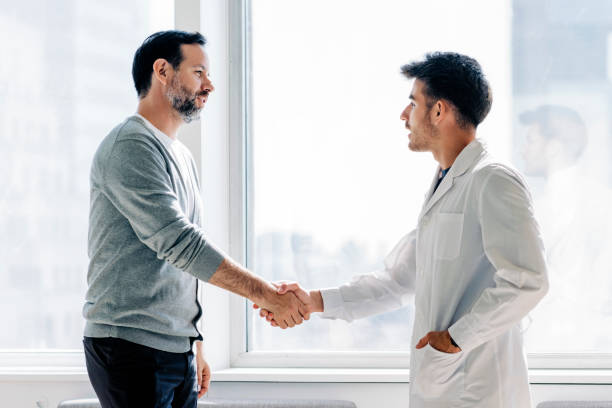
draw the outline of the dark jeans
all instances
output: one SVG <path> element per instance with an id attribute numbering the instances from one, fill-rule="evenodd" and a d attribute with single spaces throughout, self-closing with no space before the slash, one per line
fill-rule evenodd
<path id="1" fill-rule="evenodd" d="M 93 338 L 85 337 L 83 341 L 88 374 L 93 387 L 103 408 L 197 408 L 197 399 L 195 361 L 192 350 L 185 353 L 170 353 L 116 338 Z"/>

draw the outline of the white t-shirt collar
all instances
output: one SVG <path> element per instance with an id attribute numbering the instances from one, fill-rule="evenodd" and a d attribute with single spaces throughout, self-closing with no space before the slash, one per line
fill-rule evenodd
<path id="1" fill-rule="evenodd" d="M 133 114 L 141 119 L 142 119 L 145 125 L 160 141 L 167 149 L 170 149 L 172 145 L 176 140 L 169 137 L 163 132 L 157 128 L 150 122 L 144 117 L 138 113 Z"/>

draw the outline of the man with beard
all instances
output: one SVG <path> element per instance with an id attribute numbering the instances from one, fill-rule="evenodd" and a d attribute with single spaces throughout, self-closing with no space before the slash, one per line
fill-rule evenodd
<path id="1" fill-rule="evenodd" d="M 412 339 L 410 345 L 410 408 L 528 408 L 531 402 L 520 322 L 548 291 L 548 280 L 543 246 L 526 183 L 517 171 L 490 156 L 483 141 L 476 137 L 477 126 L 485 119 L 493 103 L 489 85 L 477 61 L 465 55 L 438 52 L 427 55 L 425 59 L 401 67 L 403 74 L 414 81 L 409 103 L 400 116 L 409 132 L 409 150 L 432 153 L 439 166 L 428 192 L 415 229 L 402 238 L 386 259 L 382 271 L 356 277 L 353 281 L 336 288 L 306 291 L 295 283 L 279 284 L 279 293 L 294 291 L 311 312 L 323 312 L 323 318 L 351 320 L 399 308 L 414 295 L 415 315 Z M 275 315 L 264 309 L 260 314 L 275 324 Z"/>
<path id="2" fill-rule="evenodd" d="M 147 38 L 135 54 L 132 73 L 139 100 L 137 112 L 115 127 L 101 143 L 94 157 L 90 177 L 91 188 L 90 199 L 88 288 L 83 313 L 86 320 L 84 347 L 89 377 L 103 407 L 196 407 L 197 401 L 207 390 L 210 380 L 210 370 L 202 354 L 202 337 L 196 325 L 202 313 L 198 298 L 198 279 L 231 291 L 261 304 L 278 314 L 281 327 L 292 327 L 308 318 L 308 314 L 294 294 L 279 295 L 272 285 L 233 262 L 207 240 L 202 227 L 202 208 L 197 171 L 193 158 L 185 146 L 177 140 L 178 129 L 182 124 L 196 119 L 214 88 L 209 77 L 209 60 L 204 48 L 206 42 L 202 34 L 165 30 Z M 195 342 L 196 356 L 192 351 Z"/>

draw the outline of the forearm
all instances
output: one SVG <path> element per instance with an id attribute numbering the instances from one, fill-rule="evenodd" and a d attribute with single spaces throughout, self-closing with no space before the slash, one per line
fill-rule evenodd
<path id="1" fill-rule="evenodd" d="M 258 276 L 254 274 L 237 264 L 226 258 L 219 266 L 208 282 L 209 283 L 232 292 L 249 299 L 255 303 L 259 303 L 263 304 L 270 296 L 275 294 L 276 289 L 270 284 Z"/>
<path id="2" fill-rule="evenodd" d="M 320 290 L 322 297 L 324 311 L 320 318 L 331 319 L 342 319 L 350 322 L 354 320 L 398 309 L 404 305 L 410 298 L 404 291 L 404 287 L 396 283 L 387 270 L 382 272 L 368 274 L 355 277 L 351 282 L 336 288 L 328 288 Z"/>

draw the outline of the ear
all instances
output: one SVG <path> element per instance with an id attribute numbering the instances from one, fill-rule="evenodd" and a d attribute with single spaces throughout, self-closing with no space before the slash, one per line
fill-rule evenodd
<path id="1" fill-rule="evenodd" d="M 169 78 L 168 74 L 171 67 L 167 60 L 162 58 L 158 58 L 153 64 L 153 76 L 160 82 L 164 85 L 167 85 Z"/>
<path id="2" fill-rule="evenodd" d="M 441 122 L 449 112 L 450 107 L 446 101 L 440 99 L 435 102 L 431 109 L 431 117 L 432 123 L 437 124 Z"/>

